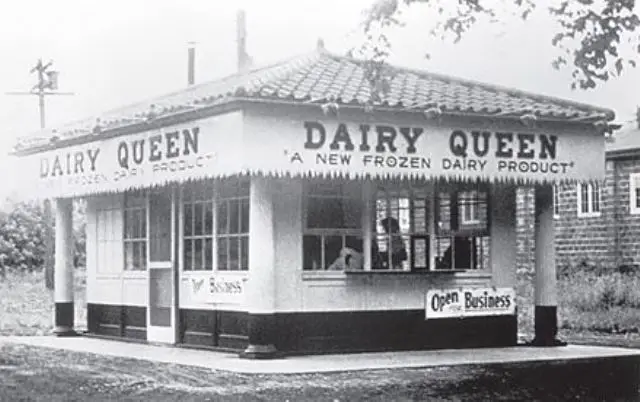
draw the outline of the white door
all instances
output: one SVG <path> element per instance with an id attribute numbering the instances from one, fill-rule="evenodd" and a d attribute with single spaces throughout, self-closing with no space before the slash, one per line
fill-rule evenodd
<path id="1" fill-rule="evenodd" d="M 147 319 L 147 340 L 152 342 L 171 343 L 176 343 L 176 328 L 177 324 L 176 305 L 175 272 L 174 266 L 175 256 L 174 238 L 176 220 L 174 192 L 167 188 L 160 191 L 149 193 L 148 216 L 149 227 L 148 236 L 149 240 L 148 265 L 148 294 Z"/>

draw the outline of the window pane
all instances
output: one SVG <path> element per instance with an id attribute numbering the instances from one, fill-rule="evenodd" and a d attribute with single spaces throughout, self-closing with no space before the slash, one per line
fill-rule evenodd
<path id="1" fill-rule="evenodd" d="M 203 223 L 203 213 L 204 211 L 203 204 L 199 203 L 195 203 L 194 206 L 193 216 L 194 222 L 194 235 L 202 235 L 203 233 L 204 228 Z"/>
<path id="2" fill-rule="evenodd" d="M 589 197 L 588 185 L 582 184 L 581 185 L 581 212 L 584 213 L 588 213 L 589 211 L 588 203 Z"/>
<path id="3" fill-rule="evenodd" d="M 452 265 L 452 258 L 451 247 L 452 243 L 450 237 L 441 237 L 436 239 L 436 269 L 451 269 Z"/>
<path id="4" fill-rule="evenodd" d="M 192 260 L 193 258 L 192 241 L 187 239 L 188 240 L 184 240 L 184 270 L 192 270 L 193 268 L 193 262 Z"/>
<path id="5" fill-rule="evenodd" d="M 428 227 L 426 206 L 426 202 L 423 200 L 414 200 L 413 218 L 414 232 L 419 233 L 424 233 L 428 232 Z"/>
<path id="6" fill-rule="evenodd" d="M 205 264 L 204 269 L 209 270 L 211 270 L 213 266 L 213 239 L 209 238 L 205 240 L 204 250 L 205 256 Z"/>
<path id="7" fill-rule="evenodd" d="M 194 241 L 193 239 L 194 245 L 194 265 L 193 269 L 196 270 L 202 270 L 203 268 L 203 239 L 195 239 Z"/>
<path id="8" fill-rule="evenodd" d="M 322 229 L 333 228 L 361 228 L 362 207 L 361 202 L 357 200 L 334 198 L 317 198 L 309 197 L 307 200 L 307 228 L 314 228 Z"/>
<path id="9" fill-rule="evenodd" d="M 140 269 L 142 270 L 146 270 L 147 268 L 147 250 L 146 243 L 144 242 L 139 242 L 140 248 L 139 247 L 141 260 L 140 263 Z"/>
<path id="10" fill-rule="evenodd" d="M 599 212 L 600 210 L 600 196 L 599 185 L 597 184 L 593 184 L 592 187 L 592 211 L 595 212 Z"/>
<path id="11" fill-rule="evenodd" d="M 249 268 L 249 240 L 248 236 L 244 236 L 240 238 L 241 242 L 241 269 L 244 270 L 248 270 Z"/>
<path id="12" fill-rule="evenodd" d="M 240 232 L 243 233 L 249 233 L 249 200 L 244 198 L 241 202 L 241 225 Z"/>
<path id="13" fill-rule="evenodd" d="M 428 268 L 428 257 L 429 253 L 428 244 L 427 238 L 415 238 L 413 243 L 414 263 L 414 268 L 420 269 L 424 269 Z"/>
<path id="14" fill-rule="evenodd" d="M 239 233 L 240 225 L 239 218 L 240 220 L 240 212 L 239 203 L 236 199 L 229 202 L 229 233 L 235 234 Z"/>
<path id="15" fill-rule="evenodd" d="M 640 188 L 636 188 L 635 193 L 635 206 L 636 208 L 640 208 Z"/>
<path id="16" fill-rule="evenodd" d="M 240 243 L 238 237 L 233 237 L 228 239 L 229 245 L 229 270 L 240 270 L 240 260 L 239 251 Z"/>
<path id="17" fill-rule="evenodd" d="M 227 202 L 223 201 L 218 204 L 217 211 L 217 234 L 224 234 L 228 233 L 228 217 Z"/>
<path id="18" fill-rule="evenodd" d="M 205 222 L 204 221 L 205 226 L 204 233 L 210 236 L 213 232 L 213 205 L 210 201 L 205 204 L 205 218 L 204 216 Z"/>
<path id="19" fill-rule="evenodd" d="M 303 268 L 306 270 L 318 270 L 322 269 L 321 262 L 321 236 L 305 235 L 303 238 Z"/>
<path id="20" fill-rule="evenodd" d="M 192 204 L 188 204 L 184 206 L 184 236 L 192 236 L 193 218 Z"/>
<path id="21" fill-rule="evenodd" d="M 228 238 L 217 238 L 217 264 L 218 270 L 229 270 L 228 257 Z"/>
<path id="22" fill-rule="evenodd" d="M 124 269 L 126 270 L 130 270 L 134 269 L 134 262 L 133 243 L 127 241 L 124 245 L 124 258 L 125 260 L 124 265 Z"/>
<path id="23" fill-rule="evenodd" d="M 135 225 L 132 214 L 132 212 L 128 210 L 124 210 L 124 225 L 125 229 L 124 236 L 125 239 L 130 239 L 134 237 Z"/>
<path id="24" fill-rule="evenodd" d="M 442 192 L 438 194 L 437 202 L 438 209 L 437 207 L 438 214 L 436 222 L 436 229 L 438 233 L 447 233 L 452 230 L 451 225 L 451 197 L 449 193 L 444 193 Z"/>
<path id="25" fill-rule="evenodd" d="M 336 261 L 340 254 L 340 252 L 343 247 L 343 241 L 342 236 L 325 236 L 324 241 L 324 245 L 325 265 L 324 269 L 328 269 L 329 266 Z"/>

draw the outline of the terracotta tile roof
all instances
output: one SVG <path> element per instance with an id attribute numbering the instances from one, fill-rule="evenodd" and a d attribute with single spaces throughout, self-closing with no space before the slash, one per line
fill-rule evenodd
<path id="1" fill-rule="evenodd" d="M 137 103 L 102 114 L 99 118 L 101 132 L 136 123 L 148 118 L 151 113 L 155 117 L 169 115 L 220 104 L 234 100 L 249 99 L 321 104 L 330 101 L 343 105 L 365 106 L 372 99 L 370 85 L 365 76 L 364 61 L 336 55 L 320 50 L 315 52 L 262 68 L 197 85 L 144 102 Z M 429 108 L 437 108 L 443 113 L 515 117 L 534 114 L 538 119 L 580 121 L 613 120 L 613 111 L 564 100 L 422 71 L 389 66 L 384 70 L 388 78 L 388 90 L 370 106 L 377 108 L 423 111 Z M 96 124 L 96 118 L 91 118 L 21 139 L 13 150 L 22 151 L 45 146 L 53 140 L 66 140 L 91 135 Z"/>

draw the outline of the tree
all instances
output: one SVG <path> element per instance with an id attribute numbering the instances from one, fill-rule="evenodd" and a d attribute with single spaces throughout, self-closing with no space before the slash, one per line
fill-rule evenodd
<path id="1" fill-rule="evenodd" d="M 559 29 L 551 43 L 564 53 L 551 61 L 554 68 L 558 69 L 564 66 L 572 68 L 572 88 L 590 89 L 612 77 L 622 75 L 625 65 L 635 67 L 635 55 L 640 51 L 639 38 L 636 30 L 640 24 L 640 19 L 635 12 L 635 0 L 554 0 L 552 5 L 547 8 L 548 12 L 558 24 Z M 455 43 L 477 23 L 482 20 L 497 22 L 502 18 L 514 16 L 523 20 L 527 19 L 536 6 L 534 0 L 379 0 L 365 12 L 364 29 L 368 39 L 364 46 L 369 53 L 374 66 L 383 62 L 391 46 L 384 29 L 394 26 L 403 26 L 402 15 L 417 4 L 422 4 L 437 14 L 435 26 L 429 33 L 444 39 L 452 38 Z M 629 47 L 631 51 L 627 51 L 624 47 Z"/>
<path id="2" fill-rule="evenodd" d="M 45 250 L 44 238 L 45 224 L 42 203 L 31 202 L 12 203 L 8 212 L 0 212 L 0 278 L 8 271 L 41 271 L 43 267 Z M 73 227 L 75 245 L 74 246 L 74 264 L 76 267 L 85 265 L 85 204 L 80 201 L 74 202 Z"/>

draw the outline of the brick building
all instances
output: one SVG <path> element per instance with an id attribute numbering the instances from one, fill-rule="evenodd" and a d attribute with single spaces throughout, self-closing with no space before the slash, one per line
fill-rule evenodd
<path id="1" fill-rule="evenodd" d="M 559 269 L 574 267 L 584 265 L 610 268 L 640 264 L 640 111 L 638 122 L 624 126 L 613 135 L 606 145 L 605 179 L 603 183 L 562 184 L 555 187 L 554 198 L 554 214 L 556 229 L 557 265 Z M 529 188 L 520 188 L 518 192 L 518 270 L 523 271 L 532 271 L 534 242 L 529 233 L 534 224 L 533 211 L 533 190 Z"/>

